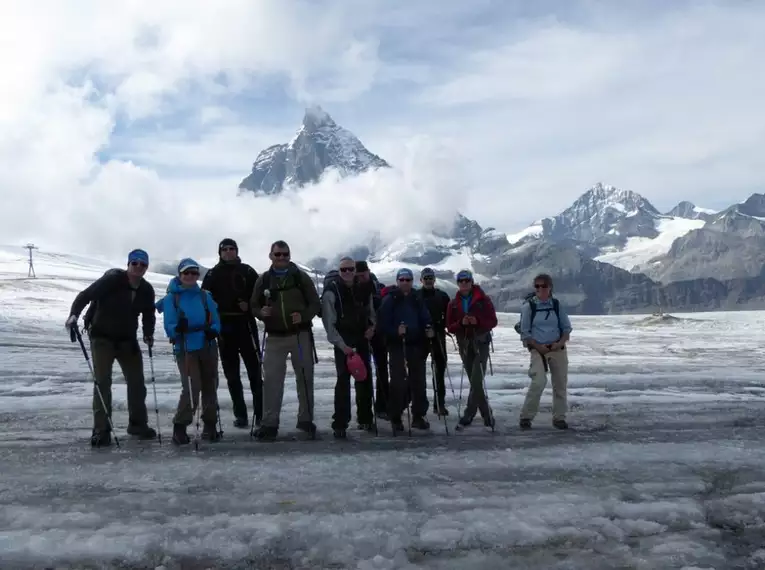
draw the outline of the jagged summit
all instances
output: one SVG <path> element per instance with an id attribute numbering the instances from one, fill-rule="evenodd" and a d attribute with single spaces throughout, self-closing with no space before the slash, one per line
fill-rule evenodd
<path id="1" fill-rule="evenodd" d="M 354 134 L 337 124 L 328 113 L 317 105 L 306 108 L 301 126 L 289 143 L 270 146 L 259 153 L 253 165 L 251 174 L 242 180 L 238 188 L 258 193 L 275 194 L 289 186 L 299 187 L 318 181 L 324 172 L 333 168 L 343 176 L 356 175 L 371 169 L 390 167 L 387 162 L 367 149 Z"/>
<path id="2" fill-rule="evenodd" d="M 713 218 L 716 213 L 714 210 L 699 207 L 689 201 L 683 201 L 680 202 L 668 212 L 665 215 L 673 217 L 678 217 L 686 219 L 694 220 L 698 219 L 707 221 Z"/>

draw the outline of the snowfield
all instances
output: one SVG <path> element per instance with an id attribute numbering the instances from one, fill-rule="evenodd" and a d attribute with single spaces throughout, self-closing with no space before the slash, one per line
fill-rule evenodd
<path id="1" fill-rule="evenodd" d="M 293 569 L 468 569 L 611 570 L 728 569 L 765 569 L 765 369 L 759 347 L 765 340 L 764 312 L 678 314 L 681 320 L 662 323 L 638 317 L 575 317 L 571 352 L 569 433 L 551 428 L 549 388 L 533 430 L 522 434 L 516 424 L 527 384 L 525 355 L 512 328 L 517 315 L 502 315 L 487 385 L 498 424 L 496 434 L 476 426 L 455 434 L 458 400 L 447 386 L 450 436 L 431 414 L 432 433 L 391 438 L 389 423 L 379 422 L 380 436 L 351 431 L 349 441 L 337 442 L 330 437 L 334 364 L 318 319 L 315 327 L 320 363 L 317 370 L 316 419 L 322 438 L 317 441 L 254 443 L 246 430 L 234 430 L 230 401 L 222 374 L 220 392 L 225 441 L 177 449 L 170 444 L 171 421 L 181 384 L 161 333 L 154 360 L 163 442 L 138 442 L 123 434 L 127 421 L 125 382 L 115 366 L 115 423 L 122 448 L 90 449 L 92 385 L 80 349 L 69 341 L 62 326 L 75 294 L 110 266 L 104 261 L 36 253 L 37 280 L 27 280 L 25 257 L 2 250 L 0 263 L 0 567 L 21 570 L 36 568 Z M 281 427 L 292 433 L 296 416 L 295 378 L 289 372 Z M 456 354 L 450 349 L 450 368 L 454 391 L 459 394 L 460 372 Z M 168 277 L 151 275 L 150 279 L 161 294 Z M 154 424 L 152 389 L 146 362 L 150 417 Z"/>

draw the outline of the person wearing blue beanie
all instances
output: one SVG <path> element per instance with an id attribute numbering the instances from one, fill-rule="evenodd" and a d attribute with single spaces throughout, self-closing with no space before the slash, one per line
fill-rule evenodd
<path id="1" fill-rule="evenodd" d="M 112 385 L 112 371 L 114 360 L 118 362 L 126 381 L 129 419 L 128 434 L 144 439 L 155 439 L 156 431 L 149 427 L 145 400 L 147 394 L 144 377 L 142 356 L 137 339 L 138 315 L 142 317 L 143 341 L 148 346 L 153 345 L 156 322 L 154 301 L 155 297 L 154 287 L 144 278 L 149 266 L 149 257 L 146 251 L 137 248 L 128 254 L 126 269 L 111 269 L 80 293 L 72 304 L 66 326 L 73 334 L 77 333 L 77 319 L 86 306 L 90 305 L 84 319 L 85 330 L 89 332 L 95 381 L 105 402 L 103 406 L 98 391 L 94 387 L 93 402 L 93 430 L 91 438 L 91 446 L 98 447 L 111 445 Z"/>

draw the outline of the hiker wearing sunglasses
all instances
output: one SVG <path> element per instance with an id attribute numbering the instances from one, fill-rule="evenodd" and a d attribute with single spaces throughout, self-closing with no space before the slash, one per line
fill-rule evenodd
<path id="1" fill-rule="evenodd" d="M 246 428 L 250 424 L 241 377 L 240 355 L 248 376 L 254 411 L 254 421 L 256 426 L 260 425 L 262 417 L 262 383 L 257 324 L 249 309 L 249 303 L 256 282 L 259 276 L 255 269 L 240 260 L 237 242 L 230 238 L 225 238 L 218 245 L 219 262 L 205 274 L 202 284 L 202 289 L 209 291 L 218 306 L 222 325 L 219 343 L 220 358 L 233 406 L 234 426 L 238 428 Z"/>
<path id="2" fill-rule="evenodd" d="M 316 432 L 314 417 L 314 352 L 312 328 L 312 321 L 321 309 L 320 299 L 311 277 L 292 262 L 289 245 L 280 239 L 272 244 L 270 253 L 271 267 L 259 277 L 255 285 L 250 303 L 253 315 L 264 323 L 266 336 L 263 361 L 263 419 L 260 427 L 254 434 L 260 440 L 273 440 L 278 433 L 285 381 L 287 370 L 286 359 L 290 358 L 296 379 L 299 404 L 297 429 L 313 437 Z"/>
<path id="3" fill-rule="evenodd" d="M 480 412 L 485 426 L 493 428 L 495 423 L 486 392 L 485 379 L 491 343 L 491 332 L 498 324 L 496 312 L 491 300 L 481 287 L 475 284 L 472 272 L 466 269 L 460 271 L 456 277 L 458 288 L 457 295 L 450 301 L 447 311 L 447 330 L 455 335 L 464 370 L 468 377 L 470 387 L 467 402 L 462 416 L 459 420 L 459 425 L 465 427 L 471 424 L 476 414 Z"/>
<path id="4" fill-rule="evenodd" d="M 521 306 L 520 332 L 522 341 L 530 353 L 530 364 L 528 373 L 531 381 L 520 415 L 520 428 L 529 430 L 538 411 L 540 400 L 547 383 L 547 371 L 550 371 L 553 394 L 553 425 L 559 429 L 567 429 L 566 415 L 567 411 L 567 387 L 568 359 L 566 347 L 572 328 L 569 316 L 557 300 L 552 296 L 553 282 L 550 275 L 540 274 L 534 280 L 534 294 Z"/>
<path id="5" fill-rule="evenodd" d="M 143 250 L 137 249 L 129 252 L 126 269 L 111 269 L 79 294 L 72 304 L 66 326 L 70 330 L 75 327 L 80 313 L 90 303 L 90 307 L 85 317 L 85 326 L 89 333 L 95 381 L 100 388 L 106 410 L 104 410 L 95 386 L 93 392 L 93 428 L 91 444 L 98 447 L 112 444 L 108 418 L 112 412 L 112 370 L 116 359 L 126 380 L 129 419 L 128 434 L 144 439 L 156 438 L 156 431 L 148 426 L 148 418 L 145 400 L 147 395 L 141 350 L 137 340 L 138 316 L 142 316 L 143 342 L 149 346 L 153 344 L 156 321 L 154 301 L 155 295 L 153 286 L 143 278 L 149 266 L 149 255 Z"/>
<path id="6" fill-rule="evenodd" d="M 413 290 L 413 272 L 409 269 L 405 268 L 398 271 L 396 277 L 396 287 L 386 288 L 378 314 L 377 323 L 381 333 L 385 336 L 389 352 L 390 374 L 389 397 L 389 416 L 394 432 L 404 431 L 402 415 L 411 402 L 411 427 L 423 430 L 429 429 L 430 425 L 426 417 L 429 404 L 427 397 L 425 348 L 428 341 L 434 337 L 430 314 L 421 299 Z"/>
<path id="7" fill-rule="evenodd" d="M 174 426 L 172 442 L 178 446 L 190 443 L 186 428 L 192 423 L 199 406 L 201 392 L 201 407 L 200 414 L 203 424 L 202 438 L 216 442 L 220 437 L 217 427 L 218 402 L 217 398 L 218 368 L 217 339 L 220 333 L 221 323 L 217 305 L 209 292 L 201 289 L 197 283 L 200 275 L 200 265 L 191 258 L 185 258 L 178 264 L 178 275 L 171 280 L 167 294 L 163 300 L 164 330 L 173 345 L 173 351 L 182 380 L 181 393 L 173 422 Z"/>
<path id="8" fill-rule="evenodd" d="M 426 267 L 421 271 L 420 280 L 422 286 L 418 292 L 430 313 L 435 335 L 431 342 L 426 343 L 425 358 L 430 354 L 433 366 L 435 391 L 434 396 L 434 408 L 439 416 L 448 416 L 448 411 L 445 404 L 445 373 L 447 364 L 446 347 L 446 313 L 450 300 L 449 294 L 435 286 L 436 280 L 435 273 L 432 268 Z"/>
<path id="9" fill-rule="evenodd" d="M 355 381 L 355 387 L 358 430 L 371 431 L 374 427 L 373 420 L 370 354 L 370 342 L 375 330 L 375 316 L 372 291 L 360 285 L 355 278 L 357 264 L 351 257 L 343 257 L 339 263 L 338 270 L 329 272 L 324 282 L 321 314 L 328 341 L 334 348 L 334 358 L 337 375 L 334 398 L 334 411 L 332 429 L 336 438 L 344 438 L 351 418 L 351 407 L 350 384 L 352 373 L 349 363 L 353 363 L 355 354 L 361 359 L 366 370 L 366 377 L 361 381 Z"/>

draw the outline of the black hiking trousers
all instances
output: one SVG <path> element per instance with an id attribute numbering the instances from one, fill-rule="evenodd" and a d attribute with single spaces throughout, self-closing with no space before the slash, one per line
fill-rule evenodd
<path id="1" fill-rule="evenodd" d="M 381 334 L 376 334 L 371 341 L 372 354 L 374 359 L 376 380 L 375 397 L 375 413 L 388 412 L 389 385 L 388 350 L 385 339 Z"/>
<path id="2" fill-rule="evenodd" d="M 388 413 L 392 422 L 401 421 L 402 415 L 411 402 L 411 413 L 414 418 L 424 418 L 427 413 L 429 404 L 427 396 L 426 381 L 426 365 L 425 352 L 423 344 L 408 344 L 404 347 L 401 341 L 389 344 L 390 374 Z"/>
<path id="3" fill-rule="evenodd" d="M 332 429 L 347 429 L 351 419 L 351 382 L 354 382 L 357 416 L 357 424 L 373 424 L 372 395 L 372 375 L 370 359 L 369 343 L 364 339 L 353 346 L 364 362 L 367 370 L 367 379 L 361 382 L 355 382 L 352 377 L 347 367 L 347 357 L 343 351 L 337 348 L 334 349 L 334 355 L 337 377 L 334 394 L 334 411 Z"/>
<path id="4" fill-rule="evenodd" d="M 242 382 L 240 376 L 240 356 L 244 362 L 248 377 L 254 406 L 256 421 L 261 420 L 263 413 L 263 390 L 260 361 L 260 356 L 256 349 L 254 339 L 246 316 L 226 318 L 222 322 L 222 330 L 219 341 L 220 360 L 227 383 L 233 406 L 234 416 L 238 419 L 249 419 Z"/>
<path id="5" fill-rule="evenodd" d="M 428 339 L 425 348 L 424 354 L 425 358 L 430 354 L 435 372 L 435 380 L 434 409 L 436 409 L 436 401 L 439 410 L 445 410 L 445 398 L 446 394 L 445 379 L 445 375 L 447 363 L 446 350 L 446 336 L 444 331 L 438 331 L 432 339 Z"/>

